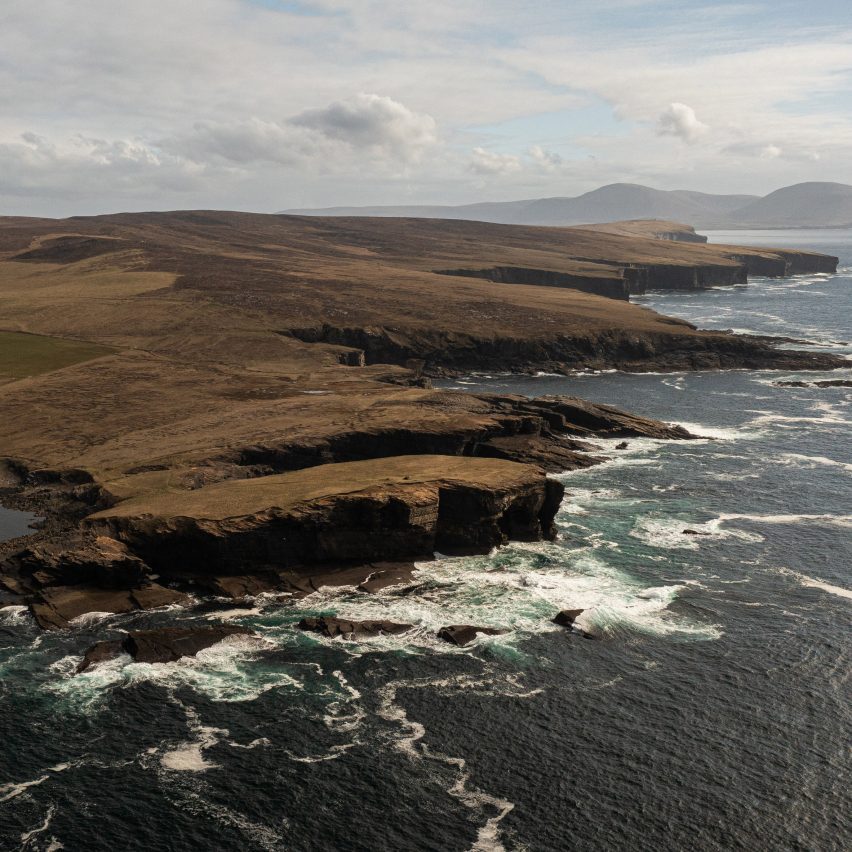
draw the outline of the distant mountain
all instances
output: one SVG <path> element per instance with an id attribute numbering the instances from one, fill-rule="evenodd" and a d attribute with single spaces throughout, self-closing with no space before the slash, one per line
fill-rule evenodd
<path id="1" fill-rule="evenodd" d="M 664 191 L 636 184 L 617 183 L 608 185 L 576 197 L 558 197 L 505 202 L 487 202 L 458 206 L 422 205 L 356 207 L 337 207 L 321 209 L 295 209 L 282 212 L 300 215 L 399 217 L 457 219 L 510 224 L 563 226 L 637 219 L 661 219 L 687 223 L 699 227 L 827 227 L 852 226 L 852 186 L 835 183 L 804 183 L 778 190 L 763 198 L 751 195 L 719 195 L 682 190 Z"/>
<path id="2" fill-rule="evenodd" d="M 731 215 L 731 222 L 745 226 L 782 227 L 852 227 L 852 186 L 840 183 L 820 182 L 809 182 L 794 185 L 777 190 L 734 211 Z"/>
<path id="3" fill-rule="evenodd" d="M 635 184 L 618 183 L 605 186 L 577 197 L 560 197 L 504 202 L 488 202 L 457 206 L 408 206 L 342 207 L 319 209 L 288 210 L 283 212 L 302 215 L 401 217 L 459 219 L 511 224 L 560 226 L 636 219 L 651 219 L 655 218 L 685 222 L 714 220 L 759 198 L 747 195 L 715 195 L 686 191 L 662 191 Z"/>

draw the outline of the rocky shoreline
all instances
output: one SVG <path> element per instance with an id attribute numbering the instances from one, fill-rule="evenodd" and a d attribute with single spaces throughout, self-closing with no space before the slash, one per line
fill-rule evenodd
<path id="1" fill-rule="evenodd" d="M 0 544 L 0 598 L 5 603 L 25 603 L 43 629 L 66 628 L 87 612 L 127 612 L 193 603 L 193 594 L 241 600 L 266 591 L 298 599 L 325 584 L 353 585 L 368 593 L 409 578 L 416 561 L 428 560 L 435 553 L 484 553 L 511 540 L 537 540 L 555 537 L 553 521 L 563 496 L 563 485 L 546 473 L 589 466 L 603 460 L 590 438 L 645 437 L 682 440 L 692 437 L 687 430 L 574 398 L 527 399 L 513 396 L 479 396 L 493 415 L 493 426 L 466 432 L 433 433 L 418 447 L 415 433 L 404 435 L 410 454 L 345 461 L 352 444 L 329 448 L 332 460 L 284 445 L 250 459 L 264 468 L 199 487 L 196 481 L 181 481 L 176 470 L 166 472 L 172 486 L 151 491 L 151 483 L 132 497 L 124 480 L 117 495 L 79 470 L 25 471 L 17 464 L 18 484 L 5 490 L 2 501 L 46 514 L 44 527 L 30 536 Z M 288 473 L 269 473 L 275 457 Z M 222 477 L 234 471 L 220 460 Z M 433 455 L 437 446 L 453 455 Z M 384 450 L 393 452 L 394 444 L 386 440 Z M 362 435 L 362 453 L 369 436 Z"/>

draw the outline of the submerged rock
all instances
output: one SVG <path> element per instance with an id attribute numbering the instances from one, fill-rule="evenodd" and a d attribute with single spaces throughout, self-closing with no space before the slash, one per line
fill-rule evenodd
<path id="1" fill-rule="evenodd" d="M 478 634 L 493 635 L 501 635 L 509 632 L 505 629 L 481 626 L 467 625 L 449 625 L 441 628 L 437 634 L 438 638 L 458 646 L 464 646 L 475 640 Z"/>
<path id="2" fill-rule="evenodd" d="M 393 622 L 385 620 L 369 620 L 357 621 L 328 616 L 303 618 L 297 625 L 300 630 L 320 633 L 328 638 L 334 638 L 339 636 L 345 638 L 365 638 L 383 635 L 393 635 L 405 632 L 414 626 L 410 624 Z"/>
<path id="3" fill-rule="evenodd" d="M 616 450 L 623 450 L 627 449 L 629 445 L 627 441 L 623 441 L 618 444 L 615 447 Z"/>
<path id="4" fill-rule="evenodd" d="M 232 635 L 249 635 L 251 631 L 243 627 L 228 625 L 216 625 L 203 627 L 173 627 L 129 632 L 123 639 L 101 641 L 90 647 L 77 668 L 77 673 L 83 672 L 93 665 L 118 656 L 122 653 L 128 653 L 136 662 L 153 663 L 163 663 L 172 662 L 186 656 L 192 656 Z"/>

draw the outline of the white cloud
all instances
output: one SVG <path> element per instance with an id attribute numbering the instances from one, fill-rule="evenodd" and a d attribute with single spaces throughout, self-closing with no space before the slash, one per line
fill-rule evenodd
<path id="1" fill-rule="evenodd" d="M 198 167 L 180 158 L 159 152 L 139 141 L 129 140 L 107 140 L 78 136 L 56 142 L 28 131 L 16 140 L 0 143 L 0 192 L 14 196 L 31 196 L 53 198 L 79 198 L 98 193 L 106 195 L 127 194 L 144 196 L 164 192 L 182 192 L 200 187 L 202 172 Z"/>
<path id="2" fill-rule="evenodd" d="M 431 116 L 417 113 L 391 98 L 374 94 L 360 94 L 347 101 L 336 102 L 326 107 L 304 111 L 284 121 L 267 121 L 254 117 L 245 120 L 225 122 L 197 122 L 192 129 L 160 141 L 164 149 L 202 164 L 221 161 L 243 166 L 259 163 L 269 163 L 287 167 L 311 165 L 321 168 L 346 166 L 356 154 L 363 167 L 364 155 L 370 156 L 372 165 L 395 167 L 400 164 L 417 162 L 425 151 L 437 144 L 437 124 Z"/>
<path id="3" fill-rule="evenodd" d="M 683 103 L 673 102 L 660 115 L 657 121 L 657 134 L 674 136 L 689 144 L 694 143 L 706 133 L 709 127 L 705 124 L 699 121 L 693 108 Z"/>
<path id="4" fill-rule="evenodd" d="M 310 129 L 330 139 L 341 141 L 356 149 L 373 149 L 402 160 L 416 160 L 424 150 L 437 142 L 437 124 L 430 115 L 416 113 L 390 97 L 361 93 L 349 102 L 336 102 L 325 108 L 305 111 L 289 120 L 288 124 Z"/>
<path id="5" fill-rule="evenodd" d="M 564 159 L 558 153 L 545 149 L 538 145 L 534 145 L 529 149 L 528 154 L 533 163 L 547 171 L 556 171 L 564 166 Z"/>
<path id="6" fill-rule="evenodd" d="M 467 168 L 476 175 L 504 175 L 520 171 L 522 167 L 520 158 L 516 155 L 504 154 L 489 151 L 481 147 L 475 147 Z"/>
<path id="7" fill-rule="evenodd" d="M 285 166 L 293 166 L 326 153 L 329 146 L 321 134 L 306 129 L 275 122 L 267 122 L 255 117 L 242 121 L 220 122 L 197 122 L 189 132 L 180 133 L 173 137 L 161 140 L 159 144 L 163 149 L 200 164 L 208 164 L 222 161 L 242 166 L 260 163 L 272 163 Z"/>

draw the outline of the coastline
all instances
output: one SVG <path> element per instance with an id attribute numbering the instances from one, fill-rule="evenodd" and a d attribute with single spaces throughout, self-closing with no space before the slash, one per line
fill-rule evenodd
<path id="1" fill-rule="evenodd" d="M 718 259 L 726 281 L 745 279 L 750 265 L 780 276 L 800 267 L 836 268 L 837 257 L 810 252 L 708 246 L 700 242 L 676 243 L 671 222 L 662 240 L 648 234 L 648 223 L 621 223 L 618 230 L 516 228 L 457 222 L 339 221 L 199 212 L 94 218 L 75 221 L 76 235 L 64 235 L 52 221 L 14 222 L 0 237 L 10 282 L 0 292 L 7 314 L 27 318 L 31 347 L 72 336 L 110 347 L 108 352 L 70 354 L 71 364 L 0 386 L 0 399 L 9 415 L 4 430 L 5 503 L 42 514 L 41 529 L 26 539 L 0 544 L 0 577 L 7 599 L 28 604 L 44 627 L 63 627 L 87 610 L 132 611 L 177 603 L 198 592 L 232 597 L 274 590 L 298 596 L 337 570 L 365 586 L 437 551 L 485 552 L 510 540 L 551 539 L 562 488 L 546 474 L 596 465 L 595 438 L 690 438 L 683 429 L 575 398 L 536 399 L 435 390 L 429 381 L 479 370 L 523 372 L 621 369 L 633 373 L 733 369 L 832 370 L 848 363 L 835 355 L 774 348 L 770 339 L 707 331 L 617 299 L 580 292 L 555 279 L 538 287 L 534 267 L 522 282 L 503 272 L 500 280 L 434 274 L 437 250 L 446 258 L 536 259 L 600 275 L 693 288 L 709 285 L 707 257 Z M 279 268 L 273 275 L 269 251 L 235 262 L 222 239 L 223 220 L 236 227 L 239 243 L 287 237 L 311 252 L 317 267 L 309 289 Z M 446 243 L 449 234 L 509 241 L 512 249 Z M 449 302 L 427 322 L 413 318 L 439 295 Z M 347 275 L 343 299 L 316 275 Z M 305 323 L 309 312 L 322 319 L 336 312 L 359 324 Z M 201 243 L 191 250 L 174 240 L 179 231 Z M 180 276 L 166 271 L 175 254 L 182 258 Z M 286 245 L 281 258 L 290 264 L 293 249 Z M 19 289 L 37 282 L 34 297 Z"/>

